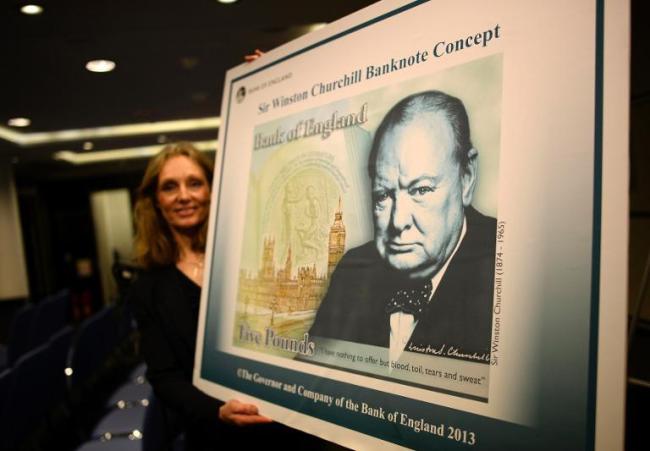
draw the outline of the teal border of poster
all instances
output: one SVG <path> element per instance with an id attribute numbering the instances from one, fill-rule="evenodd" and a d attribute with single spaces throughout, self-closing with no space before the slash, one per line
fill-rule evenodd
<path id="1" fill-rule="evenodd" d="M 586 449 L 593 450 L 595 446 L 596 396 L 597 383 L 599 306 L 601 236 L 602 194 L 602 162 L 603 106 L 604 39 L 604 0 L 596 0 L 595 49 L 595 72 L 594 157 L 593 215 L 592 252 L 591 316 L 590 321 L 590 344 L 587 413 Z"/>
<path id="2" fill-rule="evenodd" d="M 359 399 L 375 399 L 392 406 L 408 405 L 410 413 L 420 413 L 423 418 L 444 418 L 446 424 L 462 424 L 472 428 L 481 439 L 480 450 L 511 446 L 523 446 L 535 449 L 545 449 L 546 443 L 533 443 L 535 438 L 541 438 L 530 428 L 453 409 L 430 404 L 336 381 L 327 381 L 306 374 L 212 350 L 206 343 L 215 343 L 216 332 L 206 327 L 203 352 L 201 378 L 236 389 L 242 384 L 235 375 L 239 366 L 262 372 L 267 376 L 290 383 L 297 382 L 307 386 L 315 386 L 341 394 L 352 394 Z M 591 281 L 591 300 L 587 402 L 585 415 L 586 421 L 584 450 L 593 450 L 595 446 L 596 394 L 597 383 L 599 304 L 602 196 L 603 73 L 604 69 L 604 0 L 595 0 L 596 12 L 595 35 L 594 152 Z M 388 429 L 385 422 L 369 417 L 361 421 L 350 417 L 344 410 L 334 410 L 301 401 L 288 400 L 281 392 L 276 396 L 259 386 L 253 390 L 246 390 L 249 394 L 290 409 L 404 446 L 439 445 L 445 449 L 466 449 L 467 445 L 448 441 L 443 437 L 418 434 L 407 428 L 396 425 Z M 232 79 L 228 90 L 227 111 L 231 108 L 235 83 L 290 59 L 423 4 L 431 0 L 416 0 L 301 49 L 263 66 Z M 223 163 L 227 146 L 228 120 L 227 116 L 222 128 L 224 132 L 222 151 L 219 157 Z M 221 164 L 220 184 L 217 191 L 215 222 L 218 216 L 223 177 L 223 164 Z M 210 311 L 218 306 L 218 302 L 208 304 L 207 318 L 211 318 Z M 209 286 L 213 286 L 211 273 Z M 366 391 L 370 397 L 362 396 Z"/>

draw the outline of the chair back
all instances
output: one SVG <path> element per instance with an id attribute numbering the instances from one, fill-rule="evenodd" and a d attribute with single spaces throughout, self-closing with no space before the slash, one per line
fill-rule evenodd
<path id="1" fill-rule="evenodd" d="M 51 405 L 55 405 L 61 403 L 65 400 L 67 389 L 66 376 L 65 372 L 67 367 L 69 355 L 75 331 L 71 326 L 66 326 L 51 337 L 49 341 L 49 360 L 47 378 L 51 385 L 50 398 Z"/>
<path id="2" fill-rule="evenodd" d="M 12 369 L 6 369 L 0 373 L 0 443 L 2 443 L 2 438 L 5 434 L 5 431 L 9 423 L 7 418 L 8 414 L 8 401 L 12 388 L 13 379 L 14 373 Z"/>
<path id="3" fill-rule="evenodd" d="M 30 437 L 30 432 L 39 427 L 45 420 L 45 415 L 50 409 L 50 396 L 49 392 L 51 388 L 47 376 L 49 361 L 49 347 L 47 343 L 27 352 L 17 360 L 13 370 L 14 374 L 9 395 L 7 399 L 6 412 L 6 429 L 0 440 L 4 440 L 4 448 L 0 447 L 0 449 L 18 449 L 20 444 Z"/>
<path id="4" fill-rule="evenodd" d="M 55 294 L 47 297 L 37 304 L 35 317 L 32 323 L 30 335 L 30 347 L 33 348 L 42 344 L 49 340 L 52 335 L 63 328 L 68 322 L 68 317 L 70 302 L 70 294 L 68 290 L 63 290 Z"/>
<path id="5" fill-rule="evenodd" d="M 115 327 L 112 315 L 113 307 L 109 306 L 83 321 L 80 326 L 68 357 L 68 367 L 72 370 L 68 378 L 68 388 L 75 391 L 80 390 L 101 367 L 104 363 L 108 355 L 115 345 Z"/>
<path id="6" fill-rule="evenodd" d="M 30 303 L 26 303 L 17 311 L 10 324 L 7 346 L 7 366 L 12 367 L 18 359 L 18 358 L 31 349 L 31 331 L 36 312 L 36 308 Z"/>

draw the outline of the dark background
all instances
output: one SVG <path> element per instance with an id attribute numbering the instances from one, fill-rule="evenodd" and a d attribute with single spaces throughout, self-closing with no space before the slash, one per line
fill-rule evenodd
<path id="1" fill-rule="evenodd" d="M 0 73 L 1 77 L 0 126 L 5 126 L 9 117 L 28 116 L 32 122 L 28 128 L 14 130 L 22 134 L 219 116 L 225 71 L 244 62 L 244 56 L 257 49 L 270 50 L 308 32 L 313 25 L 331 22 L 372 3 L 366 0 L 341 0 L 324 2 L 243 0 L 227 6 L 214 0 L 43 0 L 44 13 L 36 16 L 23 15 L 19 8 L 26 2 L 11 0 L 0 3 L 0 53 L 3 57 Z M 0 164 L 12 164 L 17 188 L 28 270 L 30 294 L 36 299 L 70 284 L 70 260 L 86 257 L 95 259 L 95 241 L 88 194 L 99 189 L 136 188 L 147 160 L 135 159 L 77 166 L 52 159 L 53 153 L 63 149 L 83 152 L 83 141 L 60 142 L 56 144 L 21 146 L 0 138 Z M 216 140 L 219 131 L 216 127 L 192 132 L 141 135 L 92 141 L 95 150 L 153 145 L 175 140 Z M 88 60 L 98 58 L 115 60 L 118 67 L 111 73 L 90 73 L 84 67 Z"/>
<path id="2" fill-rule="evenodd" d="M 256 49 L 269 50 L 308 32 L 313 24 L 331 22 L 374 2 L 359 0 L 306 1 L 302 0 L 242 0 L 229 6 L 208 0 L 40 0 L 45 12 L 37 16 L 25 16 L 18 11 L 23 1 L 3 0 L 0 4 L 0 127 L 11 117 L 27 116 L 33 123 L 19 133 L 29 133 L 219 116 L 225 70 L 241 63 L 244 55 Z M 88 194 L 99 189 L 136 188 L 146 161 L 129 160 L 77 166 L 52 159 L 52 153 L 63 148 L 82 152 L 83 141 L 43 145 L 22 146 L 0 138 L 0 164 L 12 164 L 17 189 L 31 297 L 35 300 L 66 286 L 74 279 L 73 260 L 84 256 L 95 260 L 95 240 Z M 629 297 L 620 301 L 634 305 L 650 244 L 650 154 L 650 57 L 649 6 L 646 0 L 631 0 L 630 146 L 619 150 L 630 157 Z M 650 302 L 644 300 L 641 326 L 630 346 L 629 375 L 636 380 L 650 380 L 649 338 Z M 95 151 L 120 147 L 159 145 L 161 141 L 182 139 L 197 140 L 215 139 L 219 133 L 216 128 L 186 133 L 142 135 L 93 141 Z M 628 449 L 642 449 L 642 425 L 639 412 L 648 406 L 648 387 L 633 383 L 628 390 Z M 84 70 L 86 61 L 99 57 L 117 61 L 116 71 L 97 75 Z M 0 313 L 0 338 L 4 337 L 8 316 Z M 0 302 L 0 310 L 6 310 L 13 302 Z"/>

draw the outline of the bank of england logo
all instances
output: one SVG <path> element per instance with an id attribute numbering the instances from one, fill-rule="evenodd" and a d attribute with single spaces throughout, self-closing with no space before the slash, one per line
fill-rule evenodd
<path id="1" fill-rule="evenodd" d="M 236 97 L 237 103 L 242 103 L 246 96 L 246 88 L 243 86 L 242 86 L 237 90 Z"/>

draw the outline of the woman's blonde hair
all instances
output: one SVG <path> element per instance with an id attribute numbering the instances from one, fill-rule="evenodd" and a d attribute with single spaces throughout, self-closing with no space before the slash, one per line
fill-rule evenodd
<path id="1" fill-rule="evenodd" d="M 179 259 L 179 249 L 169 227 L 158 206 L 156 198 L 159 174 L 167 161 L 175 156 L 184 156 L 189 158 L 201 167 L 210 186 L 212 182 L 213 170 L 213 162 L 205 155 L 188 142 L 180 142 L 167 145 L 149 161 L 142 180 L 137 192 L 134 213 L 136 232 L 134 247 L 134 256 L 137 263 L 145 268 L 173 264 Z M 198 227 L 192 242 L 192 248 L 196 251 L 204 251 L 207 237 L 207 220 Z"/>

